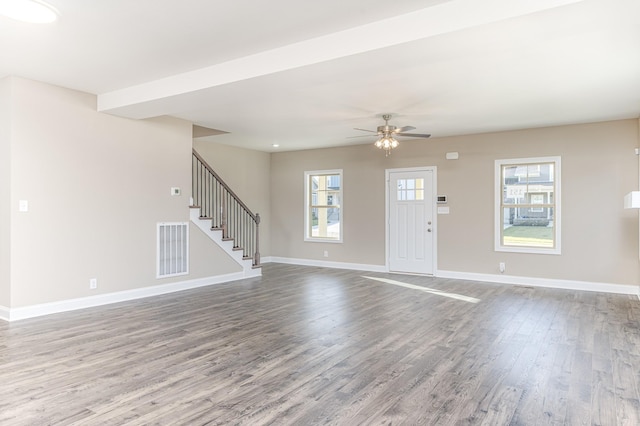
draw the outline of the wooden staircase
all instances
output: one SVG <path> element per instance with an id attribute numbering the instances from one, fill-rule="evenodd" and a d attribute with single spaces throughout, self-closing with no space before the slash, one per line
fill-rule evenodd
<path id="1" fill-rule="evenodd" d="M 237 263 L 241 265 L 246 276 L 254 276 L 261 275 L 260 265 L 259 236 L 260 215 L 251 211 L 195 150 L 193 150 L 192 165 L 192 190 L 193 198 L 190 213 L 190 220 L 231 256 Z"/>

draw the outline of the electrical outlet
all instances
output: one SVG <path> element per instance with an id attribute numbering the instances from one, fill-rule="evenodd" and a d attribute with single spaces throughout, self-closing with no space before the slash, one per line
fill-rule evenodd
<path id="1" fill-rule="evenodd" d="M 324 254 L 325 259 L 327 257 L 329 257 L 329 252 L 326 250 L 325 250 L 323 256 Z"/>
<path id="2" fill-rule="evenodd" d="M 499 265 L 499 271 L 502 273 L 504 273 L 506 268 L 505 262 L 500 262 Z"/>
<path id="3" fill-rule="evenodd" d="M 92 278 L 91 280 L 90 278 L 89 287 L 91 289 L 96 289 L 97 287 L 97 278 Z"/>

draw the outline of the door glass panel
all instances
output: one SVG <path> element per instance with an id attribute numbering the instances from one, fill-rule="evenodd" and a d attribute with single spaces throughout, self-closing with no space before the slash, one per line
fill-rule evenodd
<path id="1" fill-rule="evenodd" d="M 419 178 L 417 179 L 397 179 L 397 200 L 402 201 L 419 201 L 424 200 L 424 178 Z"/>
<path id="2" fill-rule="evenodd" d="M 397 184 L 397 200 L 401 201 L 402 200 L 406 200 L 406 181 L 403 179 L 398 179 Z"/>

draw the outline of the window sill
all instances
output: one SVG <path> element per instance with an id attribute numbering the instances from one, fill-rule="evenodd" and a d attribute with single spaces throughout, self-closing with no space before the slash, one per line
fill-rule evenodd
<path id="1" fill-rule="evenodd" d="M 523 247 L 498 246 L 494 248 L 496 252 L 510 252 L 515 253 L 536 254 L 557 255 L 561 255 L 561 251 L 560 248 L 546 248 L 548 249 L 543 248 Z"/>
<path id="2" fill-rule="evenodd" d="M 333 244 L 337 243 L 341 243 L 343 242 L 342 239 L 333 239 L 313 238 L 309 238 L 305 237 L 304 240 L 304 242 L 309 242 L 328 243 L 333 243 Z"/>

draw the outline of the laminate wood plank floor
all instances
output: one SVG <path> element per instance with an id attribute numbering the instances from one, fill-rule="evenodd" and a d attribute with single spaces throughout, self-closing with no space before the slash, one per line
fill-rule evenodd
<path id="1" fill-rule="evenodd" d="M 9 323 L 0 322 L 0 425 L 394 425 L 544 425 L 551 424 L 640 425 L 640 301 L 634 296 L 503 285 L 456 280 L 275 264 L 266 264 L 261 277 L 133 301 Z"/>

